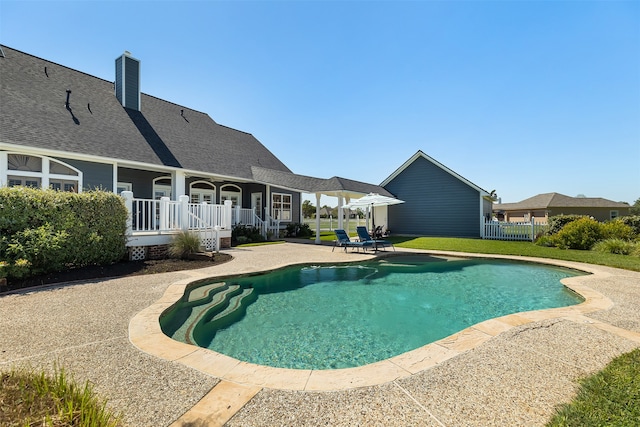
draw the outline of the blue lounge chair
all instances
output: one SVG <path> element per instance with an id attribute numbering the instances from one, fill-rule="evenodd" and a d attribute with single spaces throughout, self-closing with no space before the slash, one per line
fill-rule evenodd
<path id="1" fill-rule="evenodd" d="M 334 246 L 332 249 L 332 253 L 336 247 L 343 247 L 346 253 L 348 247 L 355 248 L 358 252 L 361 247 L 365 251 L 367 247 L 373 247 L 374 245 L 373 241 L 368 242 L 358 241 L 351 241 L 347 233 L 342 228 L 334 230 L 337 240 L 334 240 Z"/>
<path id="2" fill-rule="evenodd" d="M 385 247 L 390 245 L 395 252 L 395 248 L 392 243 L 386 240 L 378 239 L 373 239 L 369 234 L 365 226 L 358 226 L 357 231 L 359 238 L 360 242 L 371 242 L 373 245 L 375 251 L 380 247 L 386 251 Z"/>

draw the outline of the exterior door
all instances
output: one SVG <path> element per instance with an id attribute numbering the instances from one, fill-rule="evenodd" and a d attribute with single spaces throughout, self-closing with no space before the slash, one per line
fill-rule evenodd
<path id="1" fill-rule="evenodd" d="M 263 193 L 259 192 L 257 193 L 252 193 L 251 196 L 251 207 L 257 217 L 262 218 L 262 194 Z"/>

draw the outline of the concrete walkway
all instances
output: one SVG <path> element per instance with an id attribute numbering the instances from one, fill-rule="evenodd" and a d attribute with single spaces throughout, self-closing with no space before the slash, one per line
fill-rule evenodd
<path id="1" fill-rule="evenodd" d="M 79 381 L 90 381 L 98 394 L 109 400 L 109 407 L 124 413 L 124 421 L 130 426 L 209 425 L 250 426 L 288 425 L 294 426 L 339 425 L 429 426 L 544 425 L 557 404 L 571 400 L 576 390 L 576 380 L 603 368 L 613 358 L 640 345 L 640 273 L 584 264 L 541 260 L 594 273 L 572 279 L 569 285 L 587 297 L 586 304 L 568 309 L 525 313 L 485 322 L 432 345 L 422 353 L 408 354 L 378 369 L 367 368 L 370 374 L 317 371 L 323 378 L 316 387 L 308 387 L 311 372 L 301 388 L 288 380 L 287 373 L 260 368 L 243 372 L 246 364 L 216 353 L 171 341 L 149 329 L 157 325 L 158 310 L 174 302 L 188 283 L 199 278 L 268 270 L 291 264 L 366 260 L 372 256 L 331 250 L 328 246 L 286 244 L 229 250 L 235 260 L 222 265 L 199 270 L 69 284 L 0 296 L 0 367 L 27 366 L 52 370 L 56 362 Z M 464 254 L 428 251 L 443 256 Z"/>

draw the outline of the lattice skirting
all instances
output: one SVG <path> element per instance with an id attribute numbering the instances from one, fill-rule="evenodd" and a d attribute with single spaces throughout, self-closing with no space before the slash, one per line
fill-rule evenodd
<path id="1" fill-rule="evenodd" d="M 144 260 L 145 260 L 147 255 L 147 251 L 145 246 L 134 246 L 129 248 L 129 258 L 131 261 Z"/>

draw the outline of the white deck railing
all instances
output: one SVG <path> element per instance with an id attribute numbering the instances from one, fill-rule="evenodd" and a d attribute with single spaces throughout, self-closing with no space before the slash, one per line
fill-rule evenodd
<path id="1" fill-rule="evenodd" d="M 536 223 L 534 218 L 532 217 L 531 221 L 525 222 L 504 222 L 484 220 L 484 224 L 482 238 L 485 239 L 502 240 L 525 241 L 534 241 L 537 235 L 545 230 L 546 223 Z"/>
<path id="2" fill-rule="evenodd" d="M 253 209 L 235 207 L 232 210 L 232 221 L 233 225 L 240 224 L 256 227 L 260 230 L 260 233 L 263 237 L 268 238 L 270 234 L 277 237 L 280 231 L 280 220 L 276 220 L 271 218 L 268 213 L 265 213 L 265 221 L 256 215 Z"/>
<path id="3" fill-rule="evenodd" d="M 159 200 L 133 198 L 133 192 L 124 191 L 122 195 L 129 213 L 128 224 L 129 234 L 138 233 L 156 233 L 173 232 L 183 230 L 198 230 L 213 229 L 217 226 L 221 229 L 231 229 L 232 224 L 231 201 L 225 201 L 224 205 L 201 204 L 189 203 L 189 197 L 185 195 L 179 197 L 179 201 L 171 201 L 168 197 L 164 197 Z"/>

